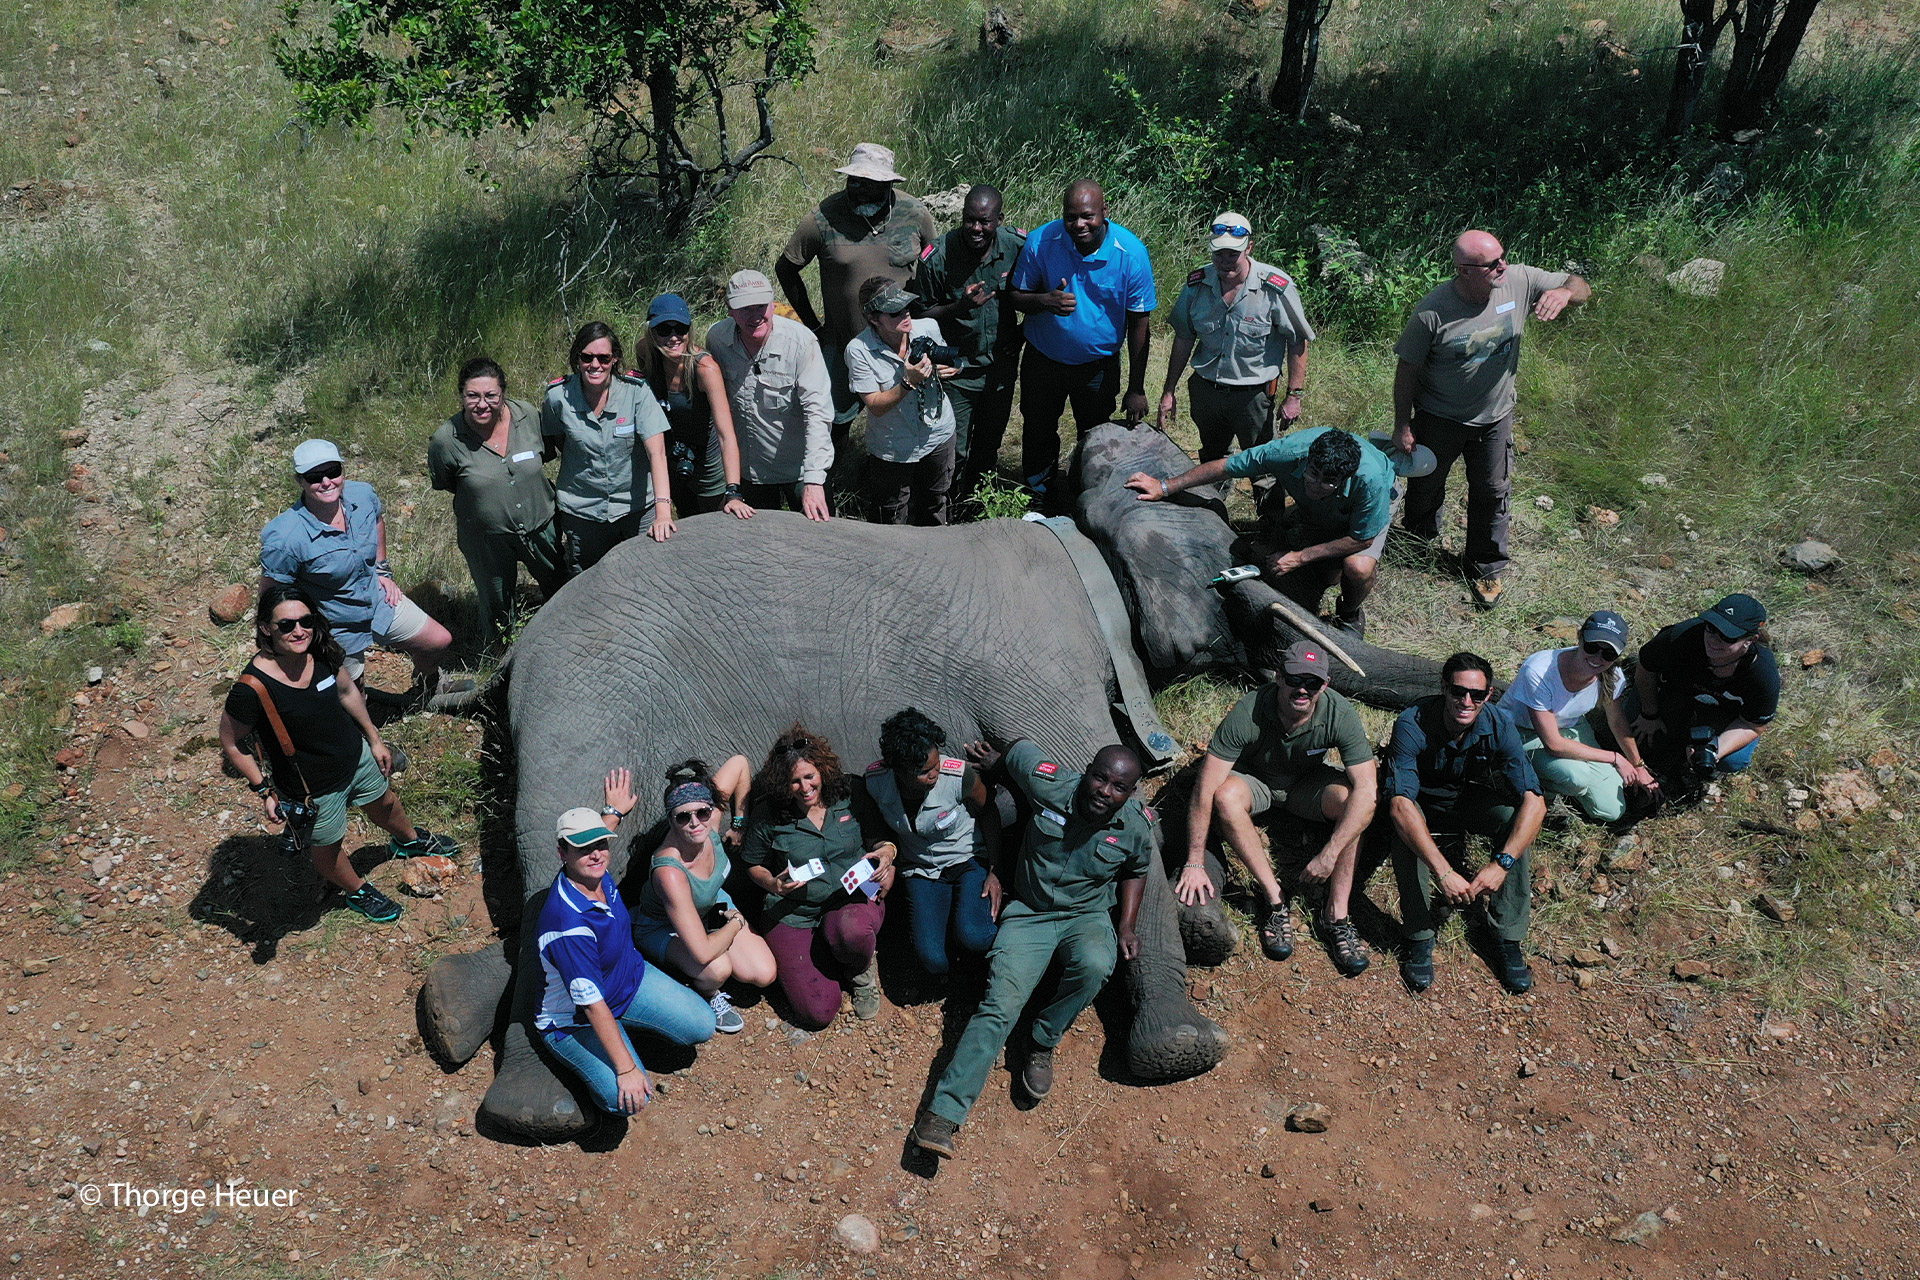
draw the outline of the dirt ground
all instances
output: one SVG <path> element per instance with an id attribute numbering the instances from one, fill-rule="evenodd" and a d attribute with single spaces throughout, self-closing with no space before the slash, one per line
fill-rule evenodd
<path id="1" fill-rule="evenodd" d="M 1225 1063 L 1201 1079 L 1146 1089 L 1125 1082 L 1105 1056 L 1112 1011 L 1087 1015 L 1061 1048 L 1054 1096 L 1023 1112 L 997 1070 L 950 1163 L 936 1169 L 905 1146 L 905 1129 L 964 1017 L 966 982 L 945 1005 L 912 991 L 903 954 L 888 972 L 883 1015 L 804 1037 L 754 1003 L 743 1035 L 719 1038 L 671 1075 L 645 1114 L 584 1146 L 527 1149 L 477 1135 L 471 1122 L 494 1069 L 491 1050 L 449 1074 L 422 1052 L 413 1005 L 425 969 L 437 955 L 482 946 L 494 935 L 470 844 L 459 881 L 441 899 L 408 898 L 364 823 L 352 832 L 374 879 L 408 904 L 400 924 L 367 925 L 276 854 L 248 792 L 220 774 L 212 739 L 220 698 L 247 645 L 242 628 L 217 628 L 191 512 L 148 511 L 112 456 L 80 445 L 93 550 L 115 569 L 154 644 L 75 696 L 59 837 L 0 889 L 0 1157 L 15 1177 L 0 1214 L 8 1272 L 36 1276 L 939 1276 L 1153 1280 L 1268 1272 L 1321 1277 L 1910 1277 L 1920 1272 L 1912 1182 L 1920 1097 L 1907 1012 L 1863 990 L 1849 1019 L 1770 1016 L 1737 996 L 1673 980 L 1628 930 L 1586 969 L 1539 954 L 1533 995 L 1506 997 L 1456 931 L 1442 939 L 1439 982 L 1420 999 L 1405 993 L 1388 954 L 1349 982 L 1308 942 L 1283 965 L 1246 948 L 1217 971 L 1192 971 L 1195 998 L 1234 1038 Z M 480 749 L 478 724 L 419 716 L 387 730 L 418 759 Z M 854 1213 L 877 1227 L 877 1251 L 853 1252 L 835 1232 Z M 1292 1132 L 1286 1117 L 1306 1100 L 1329 1108 L 1325 1133 Z M 190 417 L 217 423 L 219 387 L 207 385 Z M 375 664 L 373 683 L 396 687 L 405 673 Z"/>

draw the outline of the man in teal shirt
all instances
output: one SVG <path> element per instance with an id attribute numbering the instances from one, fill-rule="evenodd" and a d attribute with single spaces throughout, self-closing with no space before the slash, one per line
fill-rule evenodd
<path id="1" fill-rule="evenodd" d="M 989 985 L 926 1109 L 920 1113 L 909 1136 L 916 1145 L 939 1156 L 954 1156 L 953 1137 L 979 1096 L 1014 1023 L 1056 957 L 1063 967 L 1055 998 L 1036 1016 L 1020 1082 L 1031 1099 L 1042 1100 L 1053 1086 L 1053 1048 L 1102 987 L 1120 958 L 1133 959 L 1139 950 L 1135 927 L 1153 852 L 1151 822 L 1135 794 L 1142 772 L 1136 753 L 1121 745 L 1102 747 L 1082 774 L 1067 770 L 1031 741 L 1019 740 L 1001 756 L 982 744 L 969 744 L 968 753 L 984 769 L 1004 761 L 1006 779 L 1024 797 L 1029 812 L 1008 892 L 1002 889 L 1005 867 L 988 877 L 984 886 L 1000 926 L 989 955 Z M 1117 899 L 1121 910 L 1117 930 L 1110 915 Z"/>
<path id="2" fill-rule="evenodd" d="M 1326 589 L 1339 585 L 1335 622 L 1357 636 L 1365 636 L 1364 600 L 1372 591 L 1392 512 L 1396 474 L 1393 462 L 1379 448 L 1345 431 L 1321 427 L 1295 432 L 1223 459 L 1206 462 L 1168 480 L 1137 472 L 1125 482 L 1145 501 L 1157 501 L 1183 491 L 1236 478 L 1273 476 L 1288 501 L 1281 512 L 1278 494 L 1263 511 L 1264 530 L 1277 543 L 1263 565 L 1274 587 L 1315 612 Z"/>

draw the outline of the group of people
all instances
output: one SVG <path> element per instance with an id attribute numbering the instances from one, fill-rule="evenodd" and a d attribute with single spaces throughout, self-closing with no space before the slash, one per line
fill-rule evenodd
<path id="1" fill-rule="evenodd" d="M 672 538 L 678 513 L 721 511 L 742 521 L 771 506 L 831 519 L 828 476 L 864 409 L 868 511 L 880 521 L 938 525 L 995 464 L 1017 392 L 1024 421 L 1021 478 L 1043 506 L 1058 502 L 1059 423 L 1142 422 L 1155 286 L 1148 253 L 1085 180 L 1065 190 L 1061 218 L 1027 235 L 1003 225 L 997 189 L 970 188 L 956 229 L 940 237 L 924 204 L 899 191 L 891 151 L 863 143 L 841 171 L 847 182 L 800 223 L 775 269 L 795 319 L 778 313 L 773 283 L 749 269 L 727 281 L 727 314 L 694 343 L 692 310 L 678 294 L 654 298 L 632 362 L 608 324 L 585 324 L 539 403 L 512 397 L 500 365 L 477 357 L 458 370 L 458 409 L 430 438 L 427 471 L 451 500 L 487 635 L 507 629 L 522 564 L 548 596 L 631 537 Z M 728 991 L 778 986 L 796 1024 L 879 1012 L 876 943 L 889 903 L 904 894 L 914 955 L 927 975 L 985 971 L 986 993 L 911 1135 L 923 1149 L 947 1156 L 1019 1014 L 1056 961 L 1061 977 L 1018 1053 L 1020 1087 L 1037 1100 L 1052 1087 L 1052 1049 L 1119 962 L 1138 951 L 1134 928 L 1153 848 L 1136 755 L 1112 745 L 1084 763 L 1053 760 L 1031 742 L 950 750 L 942 727 L 908 707 L 879 726 L 880 760 L 850 777 L 827 739 L 799 724 L 777 737 L 756 774 L 744 756 L 675 766 L 662 794 L 667 824 L 629 906 L 608 879 L 613 844 L 637 797 L 627 769 L 606 776 L 601 804 L 557 816 L 558 872 L 539 918 L 542 1040 L 606 1111 L 638 1111 L 653 1089 L 627 1028 L 690 1044 L 744 1026 Z M 1573 646 L 1532 654 L 1497 702 L 1492 665 L 1468 652 L 1447 659 L 1438 692 L 1405 710 L 1379 753 L 1313 641 L 1288 649 L 1272 682 L 1245 694 L 1215 731 L 1192 787 L 1178 896 L 1192 904 L 1215 892 L 1203 859 L 1213 829 L 1254 881 L 1261 948 L 1281 960 L 1295 949 L 1288 881 L 1340 973 L 1357 976 L 1371 961 L 1349 912 L 1370 834 L 1388 847 L 1401 896 L 1403 980 L 1417 993 L 1433 983 L 1433 925 L 1449 908 L 1482 911 L 1498 945 L 1496 973 L 1510 991 L 1529 989 L 1527 855 L 1557 794 L 1595 822 L 1628 824 L 1715 774 L 1745 768 L 1778 703 L 1779 677 L 1759 601 L 1736 594 L 1642 644 L 1627 676 L 1628 624 L 1606 609 L 1586 619 Z M 1170 425 L 1184 374 L 1201 460 L 1182 475 L 1129 478 L 1143 502 L 1245 477 L 1262 500 L 1263 573 L 1314 610 L 1331 588 L 1336 624 L 1360 635 L 1395 506 L 1409 532 L 1432 541 L 1452 463 L 1467 458 L 1466 575 L 1477 603 L 1495 605 L 1506 565 L 1517 351 L 1527 317 L 1549 321 L 1591 295 L 1582 278 L 1508 263 L 1497 239 L 1471 230 L 1453 244 L 1454 276 L 1420 301 L 1396 344 L 1393 429 L 1375 438 L 1298 424 L 1315 333 L 1287 274 L 1253 259 L 1249 220 L 1225 211 L 1208 224 L 1210 263 L 1190 273 L 1172 309 L 1173 349 L 1156 421 Z M 356 873 L 342 850 L 348 807 L 361 806 L 400 857 L 457 854 L 453 841 L 412 824 L 389 782 L 393 764 L 358 684 L 372 645 L 409 653 L 416 673 L 408 704 L 456 687 L 439 670 L 452 637 L 394 582 L 381 503 L 329 440 L 306 440 L 293 453 L 299 499 L 263 530 L 255 655 L 226 701 L 219 734 L 227 758 L 352 910 L 388 922 L 402 909 Z M 1304 859 L 1262 848 L 1261 826 L 1308 833 Z M 995 786 L 1013 794 L 1021 828 L 1004 832 Z M 1466 834 L 1491 842 L 1486 865 L 1470 866 Z M 819 264 L 818 311 L 801 271 Z"/>

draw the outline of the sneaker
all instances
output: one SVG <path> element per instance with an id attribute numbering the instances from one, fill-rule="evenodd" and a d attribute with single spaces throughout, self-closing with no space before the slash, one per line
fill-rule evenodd
<path id="1" fill-rule="evenodd" d="M 1030 1047 L 1020 1078 L 1022 1086 L 1030 1097 L 1036 1102 L 1044 1099 L 1050 1092 L 1053 1085 L 1053 1048 L 1042 1047 L 1036 1044 Z"/>
<path id="2" fill-rule="evenodd" d="M 1292 956 L 1294 949 L 1293 927 L 1288 904 L 1284 901 L 1268 906 L 1266 917 L 1259 924 L 1259 935 L 1262 948 L 1268 958 L 1275 961 L 1285 961 Z"/>
<path id="3" fill-rule="evenodd" d="M 909 1140 L 924 1150 L 940 1157 L 951 1158 L 956 1155 L 953 1139 L 958 1127 L 955 1123 L 928 1110 L 922 1110 L 909 1133 Z"/>
<path id="4" fill-rule="evenodd" d="M 368 881 L 363 883 L 359 889 L 346 896 L 346 905 L 371 921 L 378 923 L 386 923 L 398 919 L 403 913 L 403 908 Z"/>
<path id="5" fill-rule="evenodd" d="M 851 981 L 851 1000 L 853 1015 L 862 1020 L 870 1020 L 878 1016 L 881 1008 L 881 997 L 877 973 L 877 958 L 870 961 L 866 969 Z"/>
<path id="6" fill-rule="evenodd" d="M 1364 640 L 1366 633 L 1366 619 L 1364 606 L 1355 608 L 1352 612 L 1336 612 L 1333 619 L 1336 625 L 1358 639 Z"/>
<path id="7" fill-rule="evenodd" d="M 416 835 L 413 840 L 403 842 L 390 837 L 389 849 L 391 856 L 399 858 L 409 858 L 435 855 L 456 858 L 460 855 L 460 845 L 450 837 L 433 833 L 424 827 L 416 826 Z"/>
<path id="8" fill-rule="evenodd" d="M 1329 918 L 1324 910 L 1319 915 L 1316 924 L 1316 931 L 1339 972 L 1346 977 L 1356 977 L 1369 967 L 1370 957 L 1365 943 L 1359 936 L 1350 916 L 1337 919 Z"/>
<path id="9" fill-rule="evenodd" d="M 1470 585 L 1474 601 L 1480 608 L 1491 609 L 1499 603 L 1504 591 L 1504 583 L 1498 578 L 1482 578 L 1473 580 Z"/>
<path id="10" fill-rule="evenodd" d="M 1512 994 L 1523 994 L 1530 990 L 1533 984 L 1533 974 L 1525 958 L 1524 951 L 1520 943 L 1502 939 L 1499 943 L 1499 963 L 1498 976 L 1503 986 Z"/>
<path id="11" fill-rule="evenodd" d="M 733 1006 L 725 990 L 715 992 L 709 1002 L 716 1018 L 716 1030 L 721 1033 L 730 1034 L 741 1032 L 745 1026 L 744 1018 Z"/>
<path id="12" fill-rule="evenodd" d="M 1434 943 L 1432 938 L 1415 940 L 1407 940 L 1400 964 L 1400 972 L 1403 980 L 1410 990 L 1417 994 L 1426 991 L 1434 981 L 1433 951 Z"/>

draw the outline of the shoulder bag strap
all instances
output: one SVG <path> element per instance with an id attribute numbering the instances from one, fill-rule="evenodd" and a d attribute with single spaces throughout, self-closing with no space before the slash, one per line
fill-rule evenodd
<path id="1" fill-rule="evenodd" d="M 295 747 L 264 681 L 250 673 L 244 673 L 238 678 L 256 692 L 283 755 L 299 778 L 302 786 L 311 799 L 311 788 L 306 783 L 297 763 Z"/>

